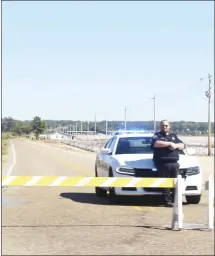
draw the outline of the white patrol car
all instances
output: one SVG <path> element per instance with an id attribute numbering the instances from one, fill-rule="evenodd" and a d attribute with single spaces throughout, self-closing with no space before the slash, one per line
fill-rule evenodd
<path id="1" fill-rule="evenodd" d="M 97 154 L 95 164 L 95 176 L 98 177 L 151 177 L 158 177 L 157 171 L 153 161 L 153 152 L 150 147 L 153 134 L 137 132 L 139 133 L 124 132 L 126 133 L 116 133 L 106 144 L 103 148 L 101 148 Z M 197 204 L 201 201 L 202 185 L 202 170 L 195 156 L 188 156 L 184 151 L 180 151 L 179 163 L 180 165 L 180 173 L 186 173 L 185 178 L 184 194 L 188 204 Z M 96 187 L 95 192 L 97 196 L 102 197 L 106 196 L 109 190 L 109 196 L 110 202 L 117 202 L 117 196 L 124 195 L 162 195 L 162 188 L 146 188 L 124 187 L 120 188 L 118 187 L 114 188 L 108 187 Z"/>

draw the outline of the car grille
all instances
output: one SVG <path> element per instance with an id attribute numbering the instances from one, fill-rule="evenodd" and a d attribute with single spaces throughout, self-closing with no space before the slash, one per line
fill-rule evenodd
<path id="1" fill-rule="evenodd" d="M 135 169 L 135 176 L 138 177 L 147 178 L 151 178 L 158 177 L 158 172 L 156 171 L 151 170 L 153 169 Z M 162 192 L 163 190 L 163 188 L 143 188 L 145 191 L 150 192 Z"/>
<path id="2" fill-rule="evenodd" d="M 134 169 L 135 171 L 135 177 L 146 177 L 144 178 L 149 177 L 153 177 L 151 178 L 155 177 L 158 177 L 157 171 L 152 171 L 152 169 Z"/>
<path id="3" fill-rule="evenodd" d="M 135 171 L 135 177 L 150 177 L 154 178 L 155 177 L 159 177 L 159 176 L 157 171 L 153 171 L 152 169 L 134 169 Z M 183 174 L 187 173 L 185 174 L 189 175 L 189 172 L 187 172 L 187 169 L 180 169 L 179 173 L 183 176 Z"/>
<path id="4" fill-rule="evenodd" d="M 145 188 L 143 189 L 147 192 L 163 192 L 164 190 L 164 188 Z"/>

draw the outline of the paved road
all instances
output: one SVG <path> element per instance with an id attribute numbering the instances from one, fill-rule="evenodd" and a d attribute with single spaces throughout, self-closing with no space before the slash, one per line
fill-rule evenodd
<path id="1" fill-rule="evenodd" d="M 26 188 L 3 188 L 2 246 L 4 255 L 91 255 L 171 255 L 177 254 L 214 255 L 214 242 L 213 232 L 194 230 L 185 230 L 178 232 L 166 230 L 165 226 L 171 224 L 171 210 L 158 205 L 152 200 L 129 199 L 116 206 L 109 205 L 107 199 L 99 199 L 95 197 L 93 188 L 80 188 L 57 187 L 37 188 L 30 187 Z M 77 176 L 82 175 L 89 176 L 93 175 L 95 154 L 77 149 L 73 149 L 69 151 L 56 146 L 48 145 L 43 142 L 34 142 L 22 139 L 13 141 L 16 155 L 16 162 L 10 175 L 69 175 Z M 207 210 L 206 201 L 206 196 L 204 196 L 200 205 L 184 206 L 185 223 L 205 223 Z M 3 174 L 7 174 L 9 165 L 4 165 Z M 208 160 L 205 171 L 209 170 L 211 165 Z M 7 160 L 12 161 L 12 149 Z"/>

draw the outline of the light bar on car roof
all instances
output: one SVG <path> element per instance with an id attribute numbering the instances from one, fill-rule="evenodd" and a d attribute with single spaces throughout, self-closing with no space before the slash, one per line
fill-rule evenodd
<path id="1" fill-rule="evenodd" d="M 139 133 L 137 134 L 141 133 L 145 134 L 146 133 L 150 133 L 150 131 L 140 130 L 129 130 L 125 131 L 126 130 L 122 131 L 118 131 L 114 133 L 115 135 L 130 134 L 134 134 L 137 133 L 135 134 Z"/>

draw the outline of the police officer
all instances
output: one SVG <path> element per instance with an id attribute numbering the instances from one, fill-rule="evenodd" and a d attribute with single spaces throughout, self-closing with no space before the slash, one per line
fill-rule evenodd
<path id="1" fill-rule="evenodd" d="M 176 178 L 179 170 L 179 162 L 178 164 L 179 156 L 179 150 L 183 150 L 185 148 L 185 144 L 178 138 L 176 134 L 170 133 L 170 122 L 167 120 L 162 120 L 160 124 L 160 132 L 156 132 L 153 137 L 151 147 L 154 151 L 153 158 L 155 165 L 158 170 L 159 177 Z M 171 190 L 170 188 L 165 188 L 164 190 L 164 194 L 165 204 L 167 207 L 171 207 L 174 205 L 172 204 L 173 200 Z"/>

